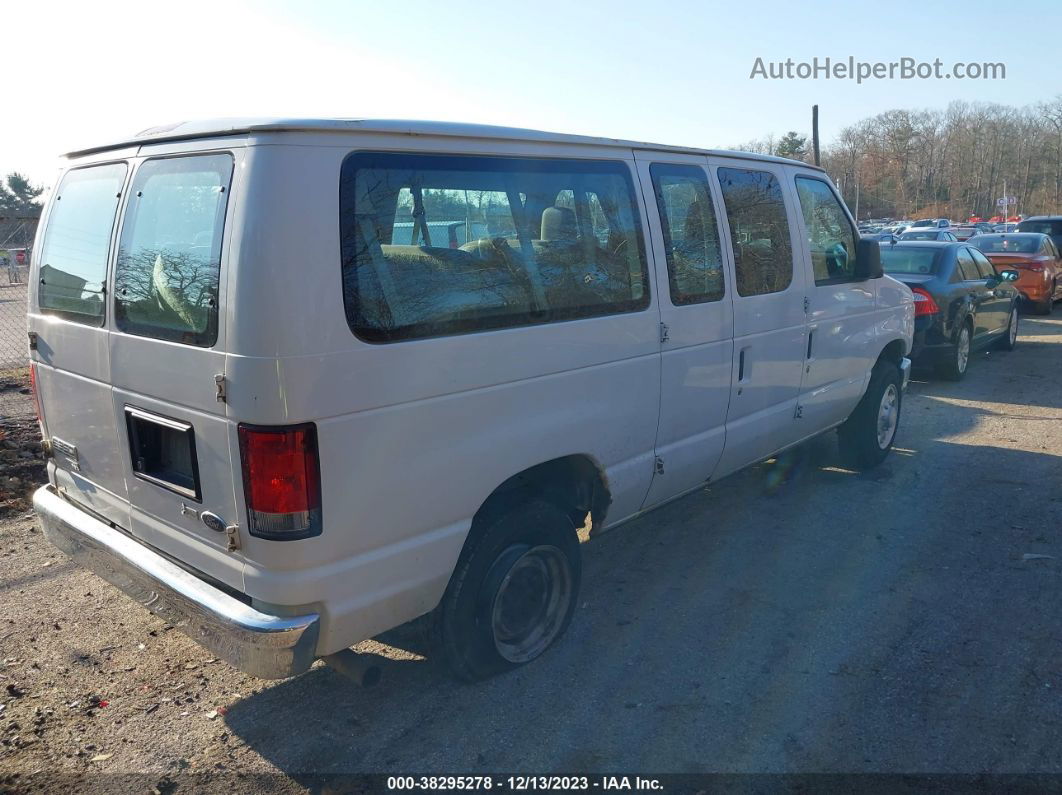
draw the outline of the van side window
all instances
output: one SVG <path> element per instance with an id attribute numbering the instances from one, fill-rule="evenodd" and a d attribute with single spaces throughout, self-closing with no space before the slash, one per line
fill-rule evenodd
<path id="1" fill-rule="evenodd" d="M 849 219 L 834 193 L 826 182 L 817 178 L 797 177 L 795 182 L 807 234 L 815 281 L 817 285 L 853 280 L 855 276 L 856 236 Z"/>
<path id="2" fill-rule="evenodd" d="M 128 169 L 124 162 L 71 170 L 63 177 L 50 210 L 42 246 L 38 302 L 43 312 L 88 325 L 101 326 L 104 320 L 104 291 L 111 238 L 120 196 Z"/>
<path id="3" fill-rule="evenodd" d="M 356 335 L 370 342 L 399 341 L 637 311 L 649 304 L 648 272 L 633 182 L 627 165 L 621 162 L 359 152 L 348 155 L 341 168 L 340 217 L 344 302 L 349 325 Z"/>
<path id="4" fill-rule="evenodd" d="M 696 166 L 654 163 L 650 169 L 664 240 L 668 270 L 671 300 L 676 306 L 720 300 L 724 294 L 724 285 L 721 254 L 715 214 L 704 170 Z"/>
<path id="5" fill-rule="evenodd" d="M 133 334 L 206 347 L 213 345 L 217 337 L 219 276 L 223 227 L 234 160 L 228 153 L 146 160 L 135 173 L 125 213 L 115 272 L 115 306 L 118 329 Z"/>
<path id="6" fill-rule="evenodd" d="M 771 173 L 757 170 L 719 168 L 717 172 L 722 189 L 734 251 L 737 293 L 742 296 L 752 296 L 784 291 L 792 283 L 793 267 L 790 232 L 783 198 L 779 182 Z"/>

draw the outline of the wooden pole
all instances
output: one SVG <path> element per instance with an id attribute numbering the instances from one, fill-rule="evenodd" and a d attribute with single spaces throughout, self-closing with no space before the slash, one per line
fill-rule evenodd
<path id="1" fill-rule="evenodd" d="M 818 105 L 813 105 L 812 112 L 812 134 L 813 142 L 814 164 L 820 167 L 820 144 L 818 118 Z"/>

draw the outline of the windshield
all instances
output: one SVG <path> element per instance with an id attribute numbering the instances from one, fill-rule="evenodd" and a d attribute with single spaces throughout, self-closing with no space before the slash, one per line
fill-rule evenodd
<path id="1" fill-rule="evenodd" d="M 1016 235 L 980 235 L 970 239 L 969 243 L 985 253 L 1035 253 L 1039 251 L 1042 243 L 1040 235 L 1027 234 L 1029 235 L 1018 234 Z"/>
<path id="2" fill-rule="evenodd" d="M 934 221 L 930 219 L 925 219 L 921 220 L 918 220 L 911 224 L 912 227 L 931 227 L 935 225 Z"/>
<path id="3" fill-rule="evenodd" d="M 909 232 L 905 233 L 899 238 L 902 240 L 936 240 L 938 236 L 938 232 L 935 230 L 927 230 L 929 231 Z"/>
<path id="4" fill-rule="evenodd" d="M 922 274 L 932 274 L 936 272 L 941 249 L 896 246 L 881 249 L 881 259 L 883 270 L 887 273 Z"/>

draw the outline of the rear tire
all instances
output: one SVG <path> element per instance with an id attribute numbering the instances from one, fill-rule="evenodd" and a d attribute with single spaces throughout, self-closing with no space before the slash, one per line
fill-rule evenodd
<path id="1" fill-rule="evenodd" d="M 898 428 L 902 403 L 901 375 L 898 367 L 889 361 L 881 360 L 874 367 L 866 393 L 851 415 L 838 430 L 841 452 L 846 464 L 857 470 L 868 470 L 880 464 L 887 456 L 893 445 Z"/>
<path id="2" fill-rule="evenodd" d="M 432 644 L 456 677 L 469 682 L 484 679 L 527 663 L 544 653 L 567 629 L 576 606 L 581 578 L 581 555 L 575 527 L 564 511 L 549 502 L 534 501 L 514 506 L 473 527 L 442 600 L 431 619 Z"/>
<path id="3" fill-rule="evenodd" d="M 939 364 L 937 369 L 940 376 L 948 380 L 959 381 L 964 377 L 968 368 L 971 347 L 972 333 L 969 323 L 964 322 L 957 335 L 955 344 L 946 349 L 946 358 Z"/>
<path id="4" fill-rule="evenodd" d="M 1001 350 L 1008 351 L 1012 351 L 1016 346 L 1019 327 L 1019 314 L 1017 306 L 1013 306 L 1011 310 L 1009 323 L 1005 333 L 997 343 L 997 347 Z"/>

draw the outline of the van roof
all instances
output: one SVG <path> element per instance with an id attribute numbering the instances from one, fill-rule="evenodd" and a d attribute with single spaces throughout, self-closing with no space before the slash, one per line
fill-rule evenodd
<path id="1" fill-rule="evenodd" d="M 778 163 L 795 164 L 823 170 L 819 167 L 791 159 L 759 154 L 668 145 L 601 137 L 557 133 L 528 129 L 464 123 L 411 120 L 388 120 L 341 118 L 310 118 L 248 117 L 244 118 L 221 118 L 181 122 L 148 128 L 132 136 L 100 145 L 68 152 L 65 157 L 72 158 L 113 149 L 150 143 L 185 140 L 197 138 L 247 134 L 260 131 L 351 132 L 357 131 L 409 135 L 428 135 L 562 143 L 604 146 L 746 158 Z"/>

